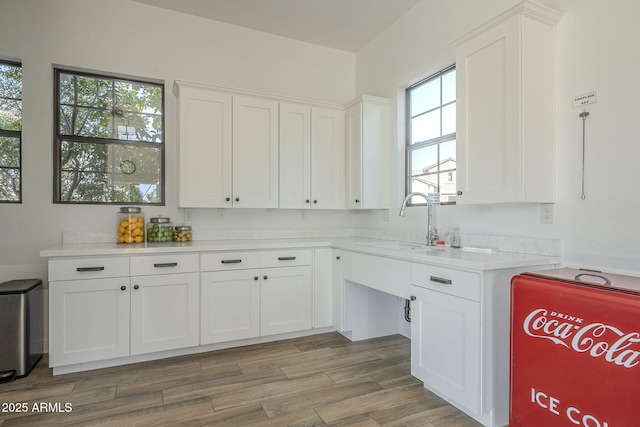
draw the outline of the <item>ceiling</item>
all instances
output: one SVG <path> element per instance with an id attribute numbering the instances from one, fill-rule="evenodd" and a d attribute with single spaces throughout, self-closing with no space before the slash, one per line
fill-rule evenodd
<path id="1" fill-rule="evenodd" d="M 357 52 L 421 0 L 179 0 L 133 0 L 138 2 L 175 11 L 252 29 L 285 37 L 311 43 L 351 52 Z"/>

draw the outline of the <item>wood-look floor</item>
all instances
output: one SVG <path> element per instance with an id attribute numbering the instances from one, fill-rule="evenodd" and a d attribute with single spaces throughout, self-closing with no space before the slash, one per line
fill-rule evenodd
<path id="1" fill-rule="evenodd" d="M 0 385 L 0 409 L 11 412 L 0 412 L 0 426 L 81 426 L 96 425 L 119 426 L 353 426 L 427 426 L 431 427 L 480 426 L 476 422 L 424 388 L 421 382 L 410 375 L 410 340 L 398 335 L 352 343 L 337 332 L 313 336 L 72 374 L 53 376 L 45 357 L 26 378 Z M 27 403 L 27 413 L 20 413 L 9 407 L 10 403 Z M 34 412 L 42 404 L 60 412 Z M 70 411 L 64 412 L 68 402 Z"/>

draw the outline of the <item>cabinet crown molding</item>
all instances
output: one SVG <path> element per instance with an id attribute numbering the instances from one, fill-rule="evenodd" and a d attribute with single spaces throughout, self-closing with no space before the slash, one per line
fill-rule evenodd
<path id="1" fill-rule="evenodd" d="M 173 92 L 174 96 L 179 97 L 181 89 L 191 89 L 208 90 L 236 95 L 243 95 L 263 98 L 280 102 L 294 103 L 320 107 L 344 110 L 344 105 L 333 103 L 307 99 L 294 97 L 289 96 L 232 87 L 196 82 L 186 80 L 174 79 Z"/>
<path id="2" fill-rule="evenodd" d="M 562 13 L 556 10 L 533 1 L 529 0 L 521 2 L 490 20 L 476 27 L 452 41 L 451 44 L 456 47 L 488 29 L 493 27 L 509 19 L 514 16 L 521 14 L 551 26 L 555 26 L 561 19 Z"/>
<path id="3" fill-rule="evenodd" d="M 365 102 L 377 104 L 384 106 L 390 106 L 391 102 L 391 99 L 387 98 L 369 95 L 362 94 L 347 104 L 346 104 L 345 108 L 348 109 L 360 102 Z"/>

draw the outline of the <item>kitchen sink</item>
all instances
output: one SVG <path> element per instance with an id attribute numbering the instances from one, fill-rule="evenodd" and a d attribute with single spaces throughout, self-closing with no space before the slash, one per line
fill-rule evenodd
<path id="1" fill-rule="evenodd" d="M 404 251 L 423 248 L 424 247 L 418 244 L 414 244 L 398 242 L 360 242 L 359 245 L 375 248 L 394 250 Z"/>

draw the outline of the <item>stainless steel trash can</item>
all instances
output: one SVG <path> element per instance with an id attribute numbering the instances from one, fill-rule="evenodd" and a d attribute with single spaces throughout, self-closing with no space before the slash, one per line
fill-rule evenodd
<path id="1" fill-rule="evenodd" d="M 0 284 L 0 383 L 27 376 L 42 356 L 43 352 L 43 298 L 42 281 L 38 279 L 11 280 Z"/>

